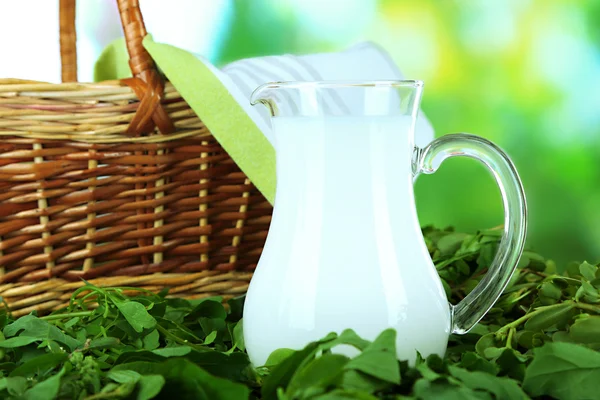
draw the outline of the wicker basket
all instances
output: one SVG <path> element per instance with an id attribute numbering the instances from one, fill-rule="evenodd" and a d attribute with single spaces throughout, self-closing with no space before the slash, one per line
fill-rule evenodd
<path id="1" fill-rule="evenodd" d="M 134 78 L 96 83 L 76 83 L 74 18 L 75 0 L 60 0 L 61 51 L 63 84 L 52 84 L 12 79 L 0 79 L 0 264 L 0 293 L 16 317 L 34 310 L 44 312 L 63 307 L 74 290 L 84 284 L 83 279 L 100 286 L 136 286 L 156 291 L 169 286 L 171 295 L 192 298 L 214 295 L 231 296 L 244 293 L 266 238 L 272 208 L 220 146 L 172 85 L 163 82 L 141 42 L 146 33 L 137 0 L 118 0 Z"/>

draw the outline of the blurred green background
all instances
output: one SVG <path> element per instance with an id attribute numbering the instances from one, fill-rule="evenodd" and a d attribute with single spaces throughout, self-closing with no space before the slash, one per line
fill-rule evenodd
<path id="1" fill-rule="evenodd" d="M 243 57 L 291 53 L 298 54 L 342 50 L 358 42 L 370 40 L 383 46 L 408 78 L 425 80 L 426 84 L 422 108 L 436 129 L 436 136 L 459 131 L 475 133 L 494 141 L 509 153 L 521 174 L 529 204 L 529 244 L 544 255 L 563 263 L 569 260 L 600 261 L 600 0 L 195 0 L 140 0 L 147 28 L 157 41 L 169 43 L 206 56 L 218 66 Z M 417 203 L 422 224 L 453 225 L 459 230 L 470 231 L 500 225 L 503 219 L 499 193 L 491 177 L 476 161 L 453 159 L 445 163 L 437 174 L 420 178 L 417 184 Z M 11 63 L 0 63 L 0 76 L 59 81 L 58 42 L 58 0 L 0 0 L 2 15 L 13 15 L 0 24 L 0 36 L 13 39 L 0 41 L 0 52 Z M 79 80 L 91 80 L 93 63 L 104 46 L 122 34 L 114 0 L 79 0 L 77 6 Z M 22 30 L 23 15 L 27 15 L 28 26 L 37 28 Z"/>
<path id="2" fill-rule="evenodd" d="M 426 81 L 422 108 L 435 127 L 436 136 L 459 131 L 479 134 L 497 143 L 513 158 L 524 183 L 529 205 L 529 245 L 561 263 L 571 260 L 599 261 L 600 252 L 600 1 L 441 1 L 429 0 L 331 1 L 318 0 L 286 1 L 262 0 L 232 2 L 233 10 L 213 59 L 217 64 L 256 55 L 336 51 L 363 40 L 371 40 L 380 44 L 389 52 L 406 76 Z M 502 224 L 503 214 L 499 193 L 490 175 L 475 160 L 451 159 L 434 175 L 420 178 L 417 184 L 417 202 L 421 224 L 452 225 L 459 230 L 471 231 Z"/>

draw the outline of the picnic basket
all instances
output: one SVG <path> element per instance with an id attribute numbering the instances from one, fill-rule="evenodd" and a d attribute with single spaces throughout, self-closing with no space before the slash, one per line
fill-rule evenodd
<path id="1" fill-rule="evenodd" d="M 56 84 L 0 78 L 0 294 L 15 317 L 33 311 L 46 312 L 66 306 L 73 291 L 85 284 L 84 280 L 99 286 L 131 286 L 157 291 L 167 287 L 171 296 L 197 298 L 214 295 L 229 297 L 244 293 L 266 238 L 272 208 L 212 136 L 210 132 L 172 85 L 161 77 L 153 61 L 141 44 L 146 32 L 137 0 L 117 0 L 130 59 L 133 78 L 95 83 L 77 83 L 75 17 L 75 0 L 60 0 L 60 41 L 63 83 Z"/>

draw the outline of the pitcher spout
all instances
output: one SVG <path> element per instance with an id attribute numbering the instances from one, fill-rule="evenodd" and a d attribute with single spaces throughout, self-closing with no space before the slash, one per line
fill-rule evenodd
<path id="1" fill-rule="evenodd" d="M 274 95 L 274 91 L 277 87 L 278 83 L 266 83 L 256 88 L 252 93 L 250 97 L 250 103 L 253 107 L 258 104 L 262 104 L 267 107 L 271 116 L 277 115 L 277 107 L 276 100 Z"/>

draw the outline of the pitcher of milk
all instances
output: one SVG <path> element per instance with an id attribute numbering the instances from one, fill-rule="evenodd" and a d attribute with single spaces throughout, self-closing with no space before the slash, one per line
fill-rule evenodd
<path id="1" fill-rule="evenodd" d="M 272 222 L 264 249 L 248 290 L 244 310 L 244 335 L 247 352 L 254 366 L 264 365 L 271 352 L 279 348 L 299 349 L 329 333 L 351 328 L 365 339 L 372 340 L 384 329 L 391 327 L 397 330 L 397 357 L 414 363 L 417 351 L 424 356 L 434 353 L 444 356 L 449 333 L 464 334 L 470 330 L 494 304 L 507 284 L 521 256 L 526 232 L 526 203 L 522 184 L 513 164 L 504 152 L 488 140 L 469 134 L 444 135 L 423 148 L 414 145 L 414 128 L 423 86 L 422 81 L 402 81 L 342 82 L 287 82 L 267 84 L 255 89 L 251 103 L 265 105 L 271 113 L 277 159 L 277 185 Z M 456 305 L 449 304 L 421 233 L 414 200 L 413 182 L 417 175 L 434 173 L 444 160 L 456 155 L 478 159 L 490 170 L 500 188 L 505 215 L 503 237 L 488 273 L 467 297 Z"/>

